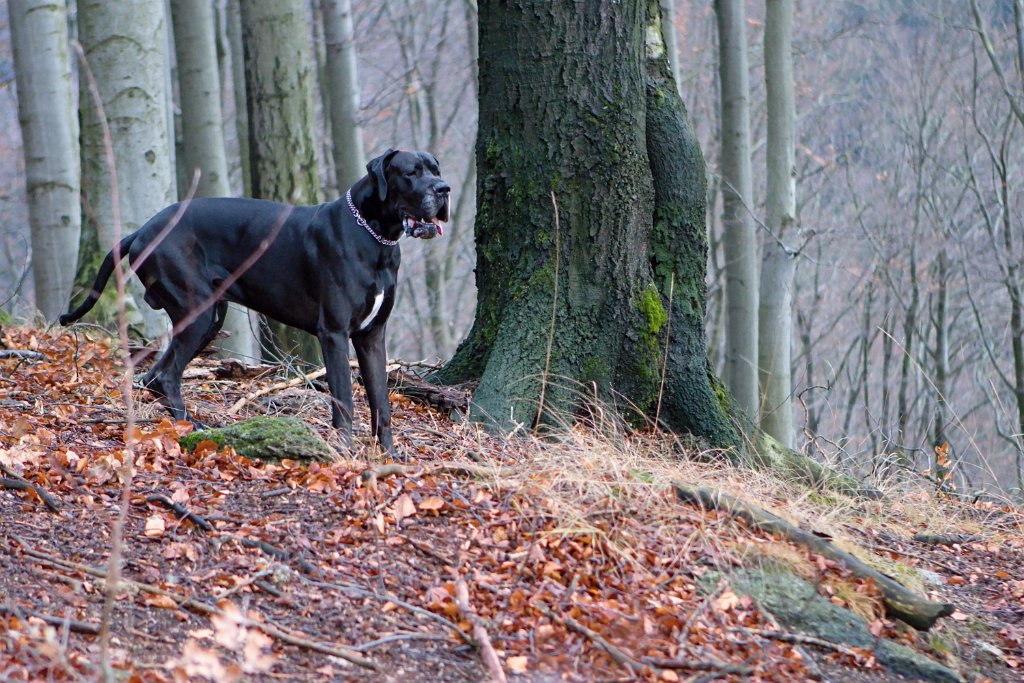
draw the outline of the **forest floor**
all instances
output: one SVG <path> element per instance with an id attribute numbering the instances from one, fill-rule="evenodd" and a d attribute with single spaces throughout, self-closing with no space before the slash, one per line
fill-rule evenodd
<path id="1" fill-rule="evenodd" d="M 497 665 L 510 680 L 869 681 L 902 680 L 879 664 L 871 649 L 834 645 L 785 630 L 768 611 L 733 589 L 728 576 L 737 567 L 785 562 L 812 578 L 822 596 L 865 617 L 873 634 L 903 643 L 959 671 L 967 681 L 1021 681 L 1024 665 L 1024 512 L 1004 504 L 956 502 L 910 486 L 879 504 L 837 499 L 683 452 L 679 442 L 663 434 L 626 432 L 599 412 L 555 441 L 522 436 L 502 440 L 393 394 L 395 439 L 409 460 L 404 467 L 387 467 L 368 441 L 365 400 L 357 387 L 356 449 L 331 464 L 263 463 L 210 447 L 183 454 L 176 438 L 190 426 L 172 424 L 147 394 L 135 391 L 139 423 L 129 432 L 119 385 L 122 375 L 109 342 L 70 333 L 8 326 L 2 339 L 7 348 L 39 353 L 0 359 L 0 462 L 7 472 L 0 493 L 0 680 L 96 680 L 100 675 L 100 634 L 112 533 L 129 477 L 121 579 L 112 605 L 109 657 L 120 678 L 133 681 L 242 680 L 489 681 Z M 671 478 L 727 491 L 888 566 L 902 565 L 899 576 L 925 577 L 919 590 L 957 609 L 925 634 L 886 618 L 874 584 L 854 579 L 843 567 L 720 514 L 679 503 L 668 484 Z M 250 400 L 231 418 L 228 407 L 279 380 L 271 370 L 255 377 L 206 357 L 191 367 L 184 397 L 202 420 L 216 424 L 267 413 L 299 415 L 330 441 L 327 401 L 315 387 L 287 388 Z M 919 532 L 968 534 L 952 546 L 920 543 L 911 537 Z M 50 510 L 39 492 L 53 496 Z"/>

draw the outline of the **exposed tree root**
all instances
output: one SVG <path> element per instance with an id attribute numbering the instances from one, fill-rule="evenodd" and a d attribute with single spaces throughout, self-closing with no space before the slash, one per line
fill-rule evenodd
<path id="1" fill-rule="evenodd" d="M 910 591 L 894 580 L 870 567 L 862 561 L 821 538 L 794 526 L 770 512 L 744 502 L 727 494 L 691 486 L 674 480 L 672 484 L 679 500 L 705 508 L 722 511 L 743 519 L 754 528 L 783 536 L 789 540 L 804 545 L 814 552 L 842 563 L 856 576 L 865 579 L 872 579 L 881 589 L 885 608 L 889 615 L 923 631 L 932 627 L 939 618 L 952 614 L 955 608 L 949 604 L 933 602 Z"/>

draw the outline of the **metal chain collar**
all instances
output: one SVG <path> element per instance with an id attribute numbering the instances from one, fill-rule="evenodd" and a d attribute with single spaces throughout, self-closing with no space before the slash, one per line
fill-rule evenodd
<path id="1" fill-rule="evenodd" d="M 351 189 L 346 192 L 346 199 L 349 207 L 357 223 L 361 226 L 378 242 L 383 245 L 392 247 L 398 245 L 398 240 L 391 240 L 383 237 L 374 231 L 356 208 L 351 197 Z"/>

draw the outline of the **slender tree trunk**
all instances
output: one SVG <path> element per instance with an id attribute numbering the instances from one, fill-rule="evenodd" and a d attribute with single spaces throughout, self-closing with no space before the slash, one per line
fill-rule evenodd
<path id="1" fill-rule="evenodd" d="M 64 4 L 43 0 L 21 0 L 8 4 L 19 109 L 24 151 L 36 305 L 46 319 L 52 321 L 67 308 L 75 276 L 81 224 L 79 158 L 77 119 L 72 91 L 68 44 L 67 15 Z"/>
<path id="2" fill-rule="evenodd" d="M 721 173 L 722 179 L 725 269 L 726 323 L 725 381 L 738 405 L 756 422 L 758 415 L 758 285 L 757 240 L 751 213 L 752 185 L 748 69 L 744 7 L 743 0 L 715 0 L 719 42 L 719 70 L 721 93 Z"/>
<path id="3" fill-rule="evenodd" d="M 225 23 L 230 53 L 232 93 L 235 110 L 234 124 L 238 142 L 242 181 L 242 196 L 253 197 L 249 148 L 249 125 L 245 75 L 245 66 L 241 19 L 240 0 L 227 0 L 227 6 Z"/>
<path id="4" fill-rule="evenodd" d="M 793 287 L 795 256 L 782 245 L 773 240 L 765 244 L 760 282 L 762 295 L 759 311 L 760 339 L 759 365 L 763 399 L 761 425 L 765 431 L 786 447 L 792 448 L 794 441 L 794 431 L 792 401 L 791 363 Z"/>
<path id="5" fill-rule="evenodd" d="M 764 249 L 760 286 L 759 349 L 760 386 L 763 399 L 761 427 L 786 447 L 792 448 L 794 440 L 791 376 L 792 321 L 792 293 L 796 254 L 783 243 L 796 223 L 795 166 L 795 89 L 792 56 L 792 0 L 767 0 L 764 46 L 768 128 L 767 149 L 767 226 L 772 234 Z"/>
<path id="6" fill-rule="evenodd" d="M 949 275 L 948 256 L 944 248 L 939 251 L 936 261 L 936 280 L 937 288 L 935 294 L 936 300 L 933 321 L 935 333 L 935 343 L 933 354 L 936 395 L 933 425 L 933 445 L 938 446 L 948 443 L 945 433 L 948 393 L 949 365 L 948 316 L 948 285 Z"/>
<path id="7" fill-rule="evenodd" d="M 670 66 L 672 79 L 681 95 L 681 74 L 678 43 L 678 38 L 675 25 L 676 9 L 676 0 L 659 0 L 659 9 L 661 17 L 661 32 L 668 61 Z"/>
<path id="8" fill-rule="evenodd" d="M 320 200 L 319 183 L 314 138 L 313 61 L 309 48 L 306 7 L 302 0 L 241 0 L 241 12 L 249 125 L 249 147 L 252 190 L 255 197 L 296 204 L 314 204 Z M 276 323 L 271 323 L 276 343 L 283 351 L 314 363 L 320 362 L 319 345 L 313 335 Z"/>
<path id="9" fill-rule="evenodd" d="M 366 156 L 364 148 L 362 128 L 359 124 L 359 101 L 360 85 L 357 69 L 357 58 L 351 0 L 321 0 L 325 37 L 327 76 L 329 107 L 335 166 L 339 191 L 344 192 L 365 173 Z"/>
<path id="10" fill-rule="evenodd" d="M 906 442 L 911 410 L 911 400 L 910 396 L 914 370 L 913 354 L 917 344 L 917 316 L 920 303 L 920 288 L 917 277 L 916 247 L 911 246 L 909 275 L 911 291 L 909 304 L 906 310 L 903 324 L 904 336 L 897 403 L 897 434 L 901 447 L 899 451 L 901 463 L 910 465 L 910 459 L 902 445 Z"/>
<path id="11" fill-rule="evenodd" d="M 184 139 L 182 163 L 189 183 L 197 171 L 200 175 L 195 195 L 199 197 L 221 197 L 231 195 L 230 191 L 223 130 L 223 118 L 221 106 L 221 91 L 215 42 L 214 16 L 209 0 L 171 0 Z M 223 329 L 230 336 L 217 342 L 222 355 L 246 360 L 258 357 L 259 349 L 247 309 L 230 304 Z"/>
<path id="12" fill-rule="evenodd" d="M 88 220 L 84 221 L 78 282 L 89 288 L 100 261 L 122 236 L 132 232 L 178 197 L 171 161 L 168 114 L 166 28 L 163 0 L 122 0 L 114 3 L 101 0 L 78 0 L 79 35 L 103 105 L 112 140 L 117 176 L 117 195 L 113 194 L 105 148 L 102 122 L 86 78 L 80 78 L 82 183 Z M 146 337 L 153 340 L 167 333 L 167 316 L 145 305 L 142 284 L 133 276 L 128 287 Z M 117 308 L 108 306 L 97 313 L 104 322 L 112 322 Z M 119 207 L 120 223 L 115 219 L 114 202 Z"/>

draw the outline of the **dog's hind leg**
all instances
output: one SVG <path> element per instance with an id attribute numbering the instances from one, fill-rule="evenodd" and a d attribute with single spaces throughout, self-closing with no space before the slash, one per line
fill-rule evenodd
<path id="1" fill-rule="evenodd" d="M 183 371 L 187 365 L 216 335 L 223 325 L 228 304 L 222 301 L 217 303 L 214 307 L 202 313 L 194 320 L 183 328 L 175 332 L 165 353 L 157 362 L 144 379 L 145 384 L 168 410 L 176 420 L 190 420 L 199 429 L 203 428 L 202 424 L 189 415 L 181 395 L 181 383 Z"/>

